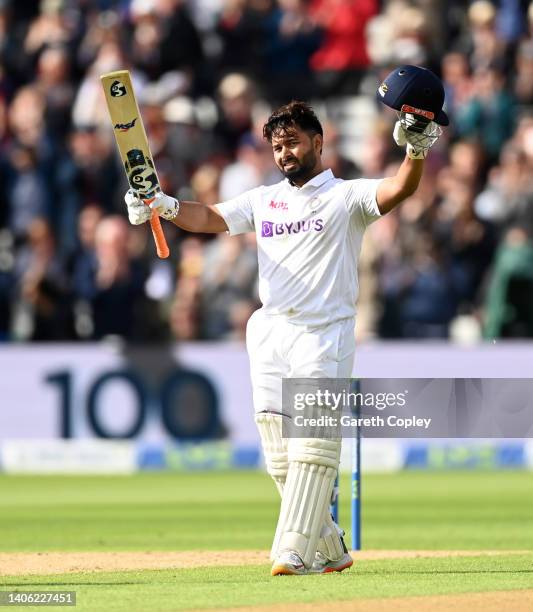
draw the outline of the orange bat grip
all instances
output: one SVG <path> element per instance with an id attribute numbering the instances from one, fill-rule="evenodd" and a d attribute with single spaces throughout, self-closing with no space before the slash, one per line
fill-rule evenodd
<path id="1" fill-rule="evenodd" d="M 158 214 L 153 210 L 150 223 L 158 257 L 163 259 L 168 258 L 170 253 L 169 249 L 160 221 Z M 153 198 L 149 200 L 144 200 L 145 204 L 149 205 L 153 200 Z"/>

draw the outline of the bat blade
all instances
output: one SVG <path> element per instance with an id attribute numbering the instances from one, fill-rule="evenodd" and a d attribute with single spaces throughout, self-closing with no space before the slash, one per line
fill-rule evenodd
<path id="1" fill-rule="evenodd" d="M 127 178 L 130 186 L 147 205 L 161 190 L 149 146 L 129 72 L 124 70 L 104 74 L 100 77 L 117 145 Z M 158 215 L 154 211 L 150 222 L 159 258 L 165 258 L 169 256 L 169 250 L 166 242 Z"/>

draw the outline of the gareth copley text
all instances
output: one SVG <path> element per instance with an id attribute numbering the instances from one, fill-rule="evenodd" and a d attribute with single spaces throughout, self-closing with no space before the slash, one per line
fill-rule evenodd
<path id="1" fill-rule="evenodd" d="M 396 415 L 390 415 L 385 418 L 378 415 L 370 417 L 357 417 L 345 415 L 339 417 L 335 416 L 324 415 L 317 417 L 307 417 L 302 414 L 299 414 L 294 417 L 294 425 L 297 427 L 330 427 L 334 428 L 338 426 L 349 427 L 382 428 L 386 426 L 406 429 L 417 428 L 429 429 L 432 419 L 413 416 L 409 417 L 400 417 Z"/>

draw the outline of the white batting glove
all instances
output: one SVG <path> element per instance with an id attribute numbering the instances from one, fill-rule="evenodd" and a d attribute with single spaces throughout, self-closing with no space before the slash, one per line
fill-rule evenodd
<path id="1" fill-rule="evenodd" d="M 400 121 L 397 121 L 394 128 L 393 137 L 397 145 L 401 147 L 406 147 L 406 152 L 410 159 L 425 159 L 429 150 L 436 140 L 429 136 L 424 137 L 421 133 L 411 133 L 402 126 Z"/>
<path id="2" fill-rule="evenodd" d="M 178 214 L 179 208 L 179 202 L 175 199 L 161 192 L 157 194 L 150 205 L 146 205 L 133 190 L 129 189 L 126 193 L 124 197 L 128 212 L 128 217 L 131 224 L 138 225 L 145 223 L 151 219 L 153 210 L 160 216 L 167 220 L 172 220 Z"/>
<path id="3" fill-rule="evenodd" d="M 150 220 L 152 216 L 152 212 L 149 206 L 144 203 L 133 190 L 129 189 L 125 194 L 124 198 L 127 208 L 129 222 L 133 225 L 140 225 Z"/>
<path id="4" fill-rule="evenodd" d="M 179 209 L 179 201 L 176 199 L 161 192 L 158 192 L 149 207 L 156 211 L 158 215 L 169 221 L 173 219 L 178 215 Z"/>

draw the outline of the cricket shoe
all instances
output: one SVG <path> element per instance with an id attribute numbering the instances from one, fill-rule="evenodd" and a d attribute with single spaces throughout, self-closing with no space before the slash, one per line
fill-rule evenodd
<path id="1" fill-rule="evenodd" d="M 274 562 L 271 572 L 272 576 L 281 575 L 303 575 L 308 573 L 307 569 L 306 569 L 300 556 L 295 551 L 283 551 Z"/>
<path id="2" fill-rule="evenodd" d="M 336 572 L 341 572 L 353 565 L 353 560 L 347 551 L 340 559 L 333 561 L 329 559 L 323 554 L 321 552 L 317 552 L 312 566 L 308 573 L 313 574 L 322 574 Z"/>

